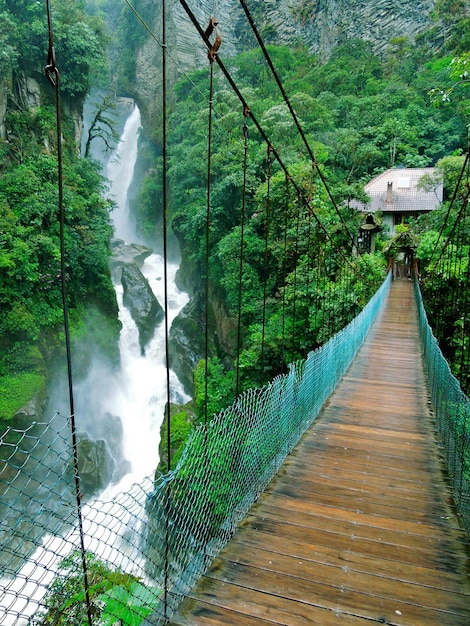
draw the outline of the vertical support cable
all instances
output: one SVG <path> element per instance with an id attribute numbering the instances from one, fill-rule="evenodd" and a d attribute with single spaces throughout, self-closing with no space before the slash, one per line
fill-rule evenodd
<path id="1" fill-rule="evenodd" d="M 312 229 L 312 218 L 314 210 L 313 205 L 313 199 L 314 183 L 313 179 L 315 171 L 312 164 L 312 176 L 310 192 L 306 205 L 306 216 L 308 220 L 307 243 L 307 247 L 305 253 L 307 257 L 305 289 L 305 305 L 306 309 L 305 316 L 305 346 L 308 350 L 312 348 L 310 340 L 311 335 L 310 328 L 310 309 L 311 295 L 310 291 L 311 287 L 311 273 L 313 270 L 313 263 L 311 251 Z"/>
<path id="2" fill-rule="evenodd" d="M 163 235 L 164 279 L 164 306 L 165 332 L 166 380 L 166 410 L 167 430 L 166 434 L 167 442 L 168 470 L 171 470 L 171 410 L 170 401 L 171 397 L 170 374 L 169 345 L 169 317 L 168 294 L 168 200 L 167 177 L 168 162 L 167 139 L 167 113 L 166 109 L 167 97 L 167 81 L 166 58 L 167 54 L 166 43 L 166 1 L 162 0 L 162 129 L 162 201 Z M 168 618 L 169 558 L 169 521 L 171 494 L 171 482 L 169 482 L 165 501 L 165 552 L 164 575 L 164 616 L 166 622 Z"/>
<path id="3" fill-rule="evenodd" d="M 248 137 L 248 128 L 247 121 L 250 114 L 249 107 L 244 107 L 244 123 L 243 127 L 244 145 L 243 178 L 241 217 L 240 252 L 239 278 L 238 285 L 239 289 L 238 296 L 238 312 L 237 335 L 237 348 L 236 371 L 236 377 L 235 396 L 238 397 L 240 390 L 240 358 L 242 338 L 242 298 L 244 251 L 244 231 L 245 223 L 246 201 L 247 173 Z"/>
<path id="4" fill-rule="evenodd" d="M 270 191 L 272 167 L 272 146 L 268 143 L 267 150 L 267 189 L 265 211 L 265 237 L 264 260 L 264 278 L 263 301 L 262 328 L 261 353 L 261 384 L 264 385 L 265 367 L 264 355 L 265 349 L 265 335 L 266 313 L 267 287 L 268 273 L 268 254 L 269 240 L 270 218 Z"/>
<path id="5" fill-rule="evenodd" d="M 282 291 L 282 335 L 281 358 L 281 371 L 283 374 L 286 370 L 285 343 L 285 332 L 286 310 L 286 293 L 287 265 L 287 232 L 289 208 L 289 200 L 290 196 L 289 189 L 290 176 L 286 175 L 285 182 L 285 192 L 284 215 L 284 229 L 283 252 L 282 266 L 283 270 L 282 275 L 282 282 L 283 286 Z"/>
<path id="6" fill-rule="evenodd" d="M 470 391 L 469 386 L 469 365 L 466 358 L 467 354 L 465 349 L 466 343 L 466 339 L 469 333 L 469 300 L 470 278 L 470 248 L 468 239 L 465 243 L 469 248 L 465 280 L 465 286 L 463 290 L 463 298 L 462 315 L 463 319 L 462 328 L 462 334 L 460 358 L 459 369 L 460 373 L 459 377 L 463 391 L 468 396 Z M 470 187 L 467 190 L 467 196 L 465 200 L 465 209 L 467 209 L 468 203 L 468 193 Z M 465 215 L 464 223 L 468 220 L 466 210 Z"/>
<path id="7" fill-rule="evenodd" d="M 60 101 L 60 74 L 56 62 L 53 39 L 52 19 L 50 1 L 46 0 L 49 42 L 48 57 L 45 73 L 47 78 L 55 91 L 56 127 L 57 136 L 58 186 L 60 253 L 61 290 L 66 351 L 71 434 L 76 502 L 79 531 L 83 579 L 88 625 L 92 626 L 91 606 L 84 535 L 81 501 L 80 480 L 78 460 L 77 439 L 75 416 L 70 335 L 67 299 L 65 248 L 65 218 L 63 182 L 62 130 L 61 126 Z"/>
<path id="8" fill-rule="evenodd" d="M 207 158 L 207 185 L 206 198 L 207 202 L 206 207 L 205 254 L 205 300 L 204 304 L 205 308 L 205 339 L 204 343 L 205 355 L 205 369 L 204 410 L 204 423 L 207 428 L 208 420 L 208 395 L 209 365 L 209 281 L 210 245 L 211 209 L 211 164 L 212 142 L 213 95 L 214 67 L 214 60 L 209 54 L 210 68 L 209 97 L 208 139 Z"/>
<path id="9" fill-rule="evenodd" d="M 300 218 L 301 196 L 299 191 L 297 197 L 296 227 L 295 245 L 294 266 L 293 300 L 292 319 L 291 353 L 291 361 L 295 362 L 295 334 L 296 336 L 295 328 L 297 320 L 297 271 L 299 255 L 299 234 Z"/>

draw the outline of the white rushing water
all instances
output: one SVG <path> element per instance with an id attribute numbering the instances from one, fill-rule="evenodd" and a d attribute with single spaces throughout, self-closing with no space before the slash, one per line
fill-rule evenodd
<path id="1" fill-rule="evenodd" d="M 139 567 L 141 558 L 130 540 L 126 551 L 129 532 L 137 532 L 145 521 L 145 496 L 152 488 L 153 475 L 159 461 L 158 452 L 161 425 L 166 401 L 165 330 L 164 322 L 158 327 L 143 356 L 141 352 L 137 327 L 122 300 L 122 285 L 115 285 L 122 328 L 120 339 L 121 369 L 111 376 L 98 365 L 91 370 L 89 379 L 98 378 L 99 388 L 87 392 L 88 396 L 95 398 L 95 412 L 98 416 L 101 410 L 120 417 L 123 430 L 123 452 L 130 469 L 118 483 L 110 486 L 96 499 L 89 502 L 82 509 L 86 549 L 128 571 Z M 80 545 L 77 527 L 62 536 L 46 535 L 41 545 L 25 563 L 13 580 L 0 579 L 0 626 L 19 626 L 27 623 L 27 618 L 36 612 L 48 585 L 53 580 L 60 560 Z M 115 153 L 108 166 L 107 175 L 111 183 L 110 192 L 117 205 L 113 215 L 116 236 L 128 243 L 136 243 L 136 233 L 129 214 L 128 190 L 132 180 L 137 155 L 140 115 L 136 106 L 128 118 Z M 151 253 L 141 269 L 160 304 L 164 306 L 164 261 L 160 255 Z M 167 289 L 169 324 L 188 301 L 188 296 L 175 286 L 176 264 L 167 264 Z M 181 403 L 189 400 L 175 374 L 170 372 L 172 401 Z"/>
<path id="2" fill-rule="evenodd" d="M 135 106 L 127 119 L 119 142 L 107 165 L 106 176 L 110 183 L 110 196 L 116 202 L 117 206 L 112 215 L 115 237 L 129 243 L 137 243 L 137 238 L 133 220 L 129 208 L 128 192 L 133 179 L 138 150 L 138 139 L 141 127 L 141 118 L 139 109 Z"/>

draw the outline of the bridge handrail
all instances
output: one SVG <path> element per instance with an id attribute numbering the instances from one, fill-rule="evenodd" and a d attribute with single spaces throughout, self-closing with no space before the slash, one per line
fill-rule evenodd
<path id="1" fill-rule="evenodd" d="M 197 579 L 204 573 L 212 560 L 233 534 L 237 524 L 246 514 L 281 466 L 287 456 L 316 417 L 353 360 L 380 308 L 389 289 L 391 278 L 390 273 L 382 285 L 360 314 L 341 331 L 322 346 L 309 354 L 305 360 L 291 364 L 289 373 L 277 377 L 263 388 L 249 390 L 240 396 L 232 406 L 215 416 L 207 426 L 202 425 L 194 430 L 175 470 L 157 480 L 154 492 L 148 497 L 147 508 L 148 518 L 146 542 L 148 572 L 153 579 L 172 581 L 167 593 L 165 612 L 168 618 Z M 166 572 L 163 563 L 163 554 L 166 560 Z"/>
<path id="2" fill-rule="evenodd" d="M 431 403 L 438 427 L 442 444 L 444 448 L 447 468 L 452 482 L 455 505 L 465 528 L 470 538 L 470 400 L 462 390 L 459 382 L 452 373 L 429 324 L 418 280 L 415 279 L 415 291 L 418 308 L 420 336 L 425 366 L 431 398 Z"/>
<path id="3" fill-rule="evenodd" d="M 238 522 L 242 520 L 317 415 L 354 358 L 379 310 L 390 285 L 390 274 L 362 312 L 340 332 L 306 358 L 290 365 L 288 373 L 277 377 L 263 388 L 248 390 L 231 406 L 213 418 L 209 424 L 195 429 L 175 470 L 154 480 L 151 476 L 108 500 L 92 500 L 83 504 L 86 558 L 91 580 L 91 609 L 109 619 L 129 609 L 139 624 L 164 624 L 195 582 L 205 571 L 215 556 L 231 537 Z M 11 429 L 0 438 L 0 509 L 4 523 L 0 531 L 0 624 L 7 626 L 27 622 L 31 626 L 45 623 L 46 616 L 59 609 L 69 616 L 67 623 L 86 623 L 75 617 L 80 613 L 85 616 L 82 569 L 83 563 L 71 486 L 71 453 L 67 418 L 57 414 L 48 424 L 33 423 L 25 431 Z M 116 613 L 118 601 L 122 610 Z"/>

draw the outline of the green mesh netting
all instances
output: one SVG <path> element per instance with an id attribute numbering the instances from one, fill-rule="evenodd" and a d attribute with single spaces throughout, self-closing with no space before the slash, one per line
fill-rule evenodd
<path id="1" fill-rule="evenodd" d="M 108 502 L 96 501 L 83 505 L 83 530 L 85 538 L 85 554 L 81 553 L 73 486 L 70 429 L 66 418 L 56 415 L 50 424 L 33 424 L 27 431 L 9 430 L 0 441 L 0 499 L 1 540 L 0 621 L 1 626 L 30 625 L 77 626 L 88 623 L 90 613 L 93 626 L 130 626 L 163 624 L 190 588 L 233 534 L 236 526 L 268 484 L 301 436 L 313 421 L 356 355 L 388 291 L 391 275 L 361 313 L 345 328 L 304 360 L 291 364 L 288 374 L 277 377 L 263 388 L 248 391 L 206 425 L 195 429 L 175 470 L 154 480 L 150 478 Z M 87 564 L 89 603 L 85 605 L 83 558 Z"/>
<path id="2" fill-rule="evenodd" d="M 464 525 L 470 537 L 470 400 L 463 392 L 458 381 L 452 374 L 449 366 L 442 353 L 429 325 L 418 282 L 415 280 L 415 289 L 418 306 L 420 336 L 431 399 L 432 407 L 435 415 L 445 452 L 447 466 L 452 482 L 455 503 Z"/>

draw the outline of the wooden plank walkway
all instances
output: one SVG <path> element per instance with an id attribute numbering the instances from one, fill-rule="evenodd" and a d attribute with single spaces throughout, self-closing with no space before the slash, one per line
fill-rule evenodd
<path id="1" fill-rule="evenodd" d="M 445 480 L 441 456 L 430 414 L 418 340 L 416 307 L 411 282 L 394 281 L 388 301 L 350 369 L 310 429 L 224 549 L 181 605 L 171 622 L 175 626 L 231 625 L 256 626 L 279 624 L 291 626 L 343 624 L 357 626 L 373 623 L 413 626 L 453 626 L 470 624 L 470 590 L 468 541 L 451 509 L 451 495 Z"/>

